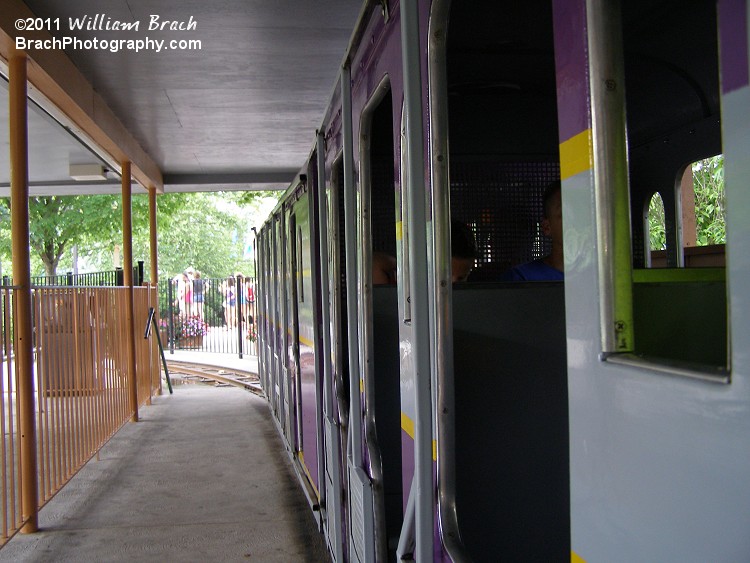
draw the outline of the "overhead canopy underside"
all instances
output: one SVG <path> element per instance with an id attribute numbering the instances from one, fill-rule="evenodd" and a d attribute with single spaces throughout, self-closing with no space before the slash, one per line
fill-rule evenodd
<path id="1" fill-rule="evenodd" d="M 120 192 L 119 163 L 123 158 L 134 162 L 134 178 L 145 187 L 167 192 L 282 189 L 290 184 L 311 150 L 362 3 L 352 0 L 327 0 L 316 2 L 297 0 L 182 0 L 26 0 L 6 0 L 0 20 L 3 63 L 19 38 L 70 42 L 66 49 L 28 48 L 30 92 L 29 125 L 29 173 L 30 195 L 112 193 Z M 8 82 L 0 79 L 0 195 L 8 194 L 10 178 L 8 147 Z M 101 164 L 102 180 L 73 180 L 81 170 L 96 173 L 97 169 L 77 166 Z M 38 17 L 51 32 L 28 31 L 28 18 Z M 0 72 L 7 76 L 7 65 L 0 64 Z"/>

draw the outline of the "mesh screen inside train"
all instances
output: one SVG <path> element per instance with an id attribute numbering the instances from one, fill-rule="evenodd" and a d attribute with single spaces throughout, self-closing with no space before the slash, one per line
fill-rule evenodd
<path id="1" fill-rule="evenodd" d="M 489 281 L 512 266 L 542 257 L 550 253 L 550 240 L 543 235 L 540 224 L 543 216 L 542 200 L 545 189 L 551 182 L 559 179 L 559 162 L 475 162 L 455 161 L 450 164 L 451 184 L 451 209 L 452 219 L 461 221 L 470 227 L 476 239 L 478 255 L 475 271 L 471 275 L 468 281 Z"/>

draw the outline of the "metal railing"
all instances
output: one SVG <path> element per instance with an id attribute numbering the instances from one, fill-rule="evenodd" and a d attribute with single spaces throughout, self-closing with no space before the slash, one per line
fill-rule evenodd
<path id="1" fill-rule="evenodd" d="M 35 276 L 31 277 L 31 284 L 34 286 L 84 286 L 89 287 L 112 286 L 124 286 L 124 272 L 122 268 L 117 268 L 113 270 L 93 272 L 80 274 L 73 274 L 72 272 L 51 276 Z M 143 285 L 144 279 L 144 262 L 140 261 L 133 268 L 133 275 L 134 285 L 139 286 Z M 12 285 L 8 276 L 3 276 L 3 286 Z"/>
<path id="2" fill-rule="evenodd" d="M 230 354 L 235 354 L 242 358 L 244 354 L 257 356 L 257 335 L 255 321 L 255 278 L 247 278 L 243 280 L 218 278 L 200 279 L 200 294 L 196 289 L 196 280 L 189 281 L 189 286 L 173 279 L 159 284 L 159 297 L 161 324 L 160 329 L 163 346 L 172 353 L 177 349 Z"/>
<path id="3" fill-rule="evenodd" d="M 33 287 L 32 291 L 34 368 L 33 383 L 35 408 L 38 509 L 46 503 L 101 447 L 132 415 L 133 409 L 129 399 L 128 346 L 126 315 L 129 289 L 122 287 Z M 14 352 L 13 305 L 16 288 L 4 286 L 0 290 L 0 315 L 3 345 L 0 354 L 0 430 L 4 437 L 0 450 L 1 546 L 26 523 L 22 515 L 33 511 L 22 508 L 21 483 L 21 448 L 18 385 L 18 367 Z M 143 339 L 143 330 L 149 307 L 156 306 L 157 288 L 134 287 L 136 363 L 136 378 L 139 405 L 149 401 L 151 394 L 159 390 L 160 370 L 155 338 Z"/>

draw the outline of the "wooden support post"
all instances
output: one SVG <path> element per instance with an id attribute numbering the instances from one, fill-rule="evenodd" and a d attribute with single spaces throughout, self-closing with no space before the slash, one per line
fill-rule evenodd
<path id="1" fill-rule="evenodd" d="M 134 302 L 132 242 L 132 206 L 131 163 L 125 160 L 122 164 L 122 212 L 123 234 L 123 260 L 124 284 L 127 288 L 127 300 L 126 315 L 128 375 L 131 412 L 131 422 L 138 422 L 139 418 L 138 411 L 138 393 L 136 365 Z"/>
<path id="2" fill-rule="evenodd" d="M 15 292 L 14 307 L 16 336 L 15 347 L 18 390 L 20 436 L 22 516 L 26 523 L 21 530 L 24 534 L 38 531 L 38 480 L 36 446 L 35 407 L 33 371 L 32 305 L 29 246 L 28 169 L 27 98 L 27 61 L 24 53 L 14 51 L 8 61 L 9 75 L 9 114 L 11 173 L 11 229 L 14 285 L 18 288 Z"/>

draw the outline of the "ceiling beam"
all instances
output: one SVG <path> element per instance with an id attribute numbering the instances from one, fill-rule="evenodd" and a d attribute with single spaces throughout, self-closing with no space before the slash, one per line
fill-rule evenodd
<path id="1" fill-rule="evenodd" d="M 132 177 L 146 189 L 154 188 L 159 193 L 163 193 L 163 180 L 161 170 L 119 120 L 63 51 L 55 49 L 35 49 L 26 51 L 28 59 L 28 80 L 30 84 L 29 95 L 46 110 L 59 119 L 58 111 L 70 122 L 62 124 L 70 127 L 82 139 L 93 143 L 92 150 L 99 153 L 104 152 L 101 156 L 120 173 L 123 161 L 130 161 Z M 0 57 L 6 64 L 16 45 L 16 36 L 29 39 L 48 40 L 53 37 L 46 31 L 16 31 L 16 21 L 20 19 L 33 18 L 33 14 L 21 0 L 3 0 L 0 12 Z"/>
<path id="2" fill-rule="evenodd" d="M 222 185 L 243 184 L 241 185 L 254 184 L 284 184 L 287 186 L 292 183 L 299 171 L 295 169 L 265 172 L 201 174 L 193 174 L 189 173 L 181 174 L 164 174 L 164 183 L 171 185 L 187 184 Z"/>

